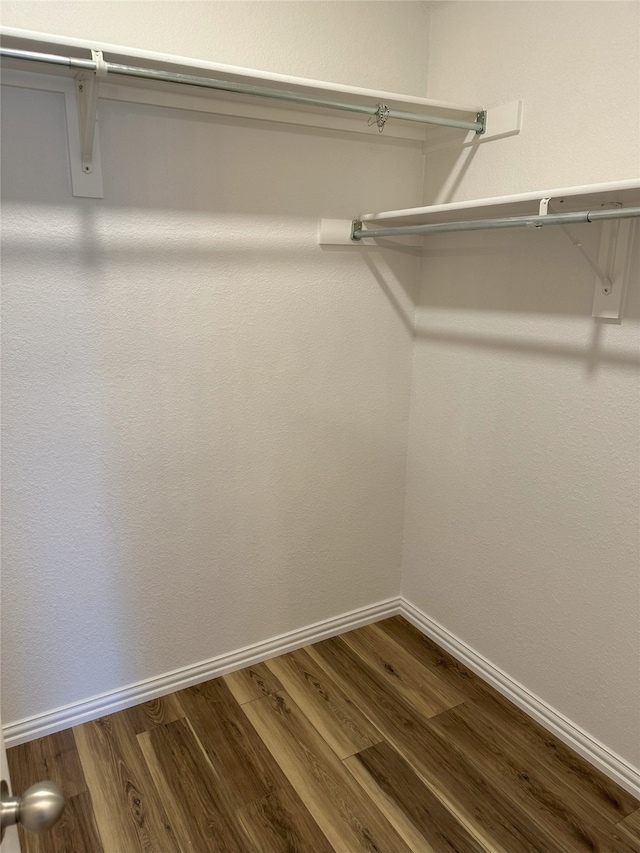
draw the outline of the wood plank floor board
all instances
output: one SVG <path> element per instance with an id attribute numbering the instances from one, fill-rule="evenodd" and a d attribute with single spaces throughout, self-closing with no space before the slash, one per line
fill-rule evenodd
<path id="1" fill-rule="evenodd" d="M 284 687 L 268 666 L 268 662 L 253 665 L 229 674 L 224 677 L 225 682 L 236 700 L 241 705 L 253 700 L 272 693 L 276 693 Z"/>
<path id="2" fill-rule="evenodd" d="M 564 762 L 559 757 L 564 751 L 571 752 L 568 748 L 560 749 L 555 738 L 549 734 L 522 725 L 521 721 L 507 715 L 503 707 L 491 706 L 491 711 L 487 712 L 487 705 L 481 700 L 471 700 L 455 709 L 456 713 L 453 717 L 464 719 L 485 745 L 485 749 L 503 753 L 521 764 L 529 775 L 534 775 L 544 783 L 545 789 L 561 800 L 570 804 L 575 813 L 589 819 L 595 814 L 602 818 L 608 824 L 617 822 L 628 812 L 624 809 L 635 802 L 626 791 L 619 797 L 615 783 L 601 785 L 600 774 L 588 773 L 587 780 L 582 758 L 578 764 L 572 760 L 573 752 Z M 447 718 L 438 718 L 437 724 L 443 723 Z"/>
<path id="3" fill-rule="evenodd" d="M 420 661 L 435 669 L 474 700 L 474 707 L 498 727 L 513 732 L 513 736 L 545 765 L 549 772 L 561 779 L 591 807 L 597 808 L 604 816 L 619 820 L 629 814 L 636 808 L 637 800 L 628 792 L 572 750 L 481 679 L 449 655 L 399 615 L 376 624 L 378 628 L 391 636 Z"/>
<path id="4" fill-rule="evenodd" d="M 332 638 L 308 648 L 312 656 L 334 676 L 343 689 L 349 689 L 356 703 L 383 733 L 392 746 L 403 756 L 448 809 L 453 811 L 470 834 L 503 853 L 547 853 L 554 848 L 554 840 L 542 827 L 536 826 L 524 812 L 480 774 L 464 755 L 430 726 L 429 722 L 400 697 L 394 695 L 387 684 L 376 672 L 361 663 L 359 658 L 348 645 L 339 638 Z"/>
<path id="5" fill-rule="evenodd" d="M 245 704 L 242 708 L 261 737 L 278 760 L 292 785 L 332 846 L 341 853 L 390 853 L 409 850 L 407 845 L 364 793 L 338 758 L 286 693 L 282 692 Z"/>
<path id="6" fill-rule="evenodd" d="M 217 775 L 185 719 L 152 728 L 138 735 L 141 749 L 178 841 L 180 853 L 246 853 L 248 840 L 235 816 L 235 805 L 228 793 L 226 780 Z"/>
<path id="7" fill-rule="evenodd" d="M 467 695 L 454 687 L 430 668 L 423 665 L 392 638 L 375 625 L 368 625 L 342 635 L 341 639 L 346 643 L 379 675 L 420 713 L 430 717 L 465 701 Z"/>
<path id="8" fill-rule="evenodd" d="M 256 733 L 223 679 L 219 678 L 179 692 L 176 696 L 206 753 L 219 776 L 225 779 L 235 799 L 236 806 L 240 807 L 268 795 L 271 791 L 287 787 L 288 783 L 276 760 Z"/>
<path id="9" fill-rule="evenodd" d="M 340 758 L 344 758 L 383 740 L 383 736 L 360 711 L 324 670 L 302 649 L 274 659 L 268 663 L 269 668 L 275 673 L 288 694 Z"/>
<path id="10" fill-rule="evenodd" d="M 495 692 L 474 673 L 436 644 L 401 616 L 395 616 L 375 624 L 378 629 L 396 641 L 406 652 L 410 653 L 422 664 L 432 671 L 438 674 L 440 678 L 462 693 L 467 698 L 472 698 L 484 695 L 485 688 Z"/>
<path id="11" fill-rule="evenodd" d="M 344 760 L 345 765 L 415 853 L 482 853 L 486 848 L 470 835 L 464 827 L 422 781 L 406 761 L 388 743 L 382 742 Z"/>
<path id="12" fill-rule="evenodd" d="M 620 823 L 626 827 L 630 832 L 634 832 L 640 840 L 640 809 L 637 809 L 624 818 Z"/>
<path id="13" fill-rule="evenodd" d="M 137 742 L 136 734 L 129 724 L 127 716 L 120 712 L 74 727 L 74 733 L 80 758 L 89 789 L 92 794 L 93 809 L 99 833 L 107 853 L 154 853 L 179 850 L 176 837 L 162 805 Z"/>
<path id="14" fill-rule="evenodd" d="M 432 719 L 429 723 L 464 754 L 480 774 L 527 814 L 532 821 L 551 834 L 559 851 L 563 853 L 590 853 L 595 850 L 606 850 L 612 841 L 613 823 L 605 826 L 574 797 L 570 789 L 553 784 L 553 780 L 540 778 L 530 763 L 523 761 L 517 746 L 497 737 L 474 719 L 473 709 L 458 707 L 443 713 Z"/>
<path id="15" fill-rule="evenodd" d="M 624 821 L 615 825 L 612 831 L 612 836 L 611 847 L 607 849 L 607 853 L 610 849 L 615 853 L 640 853 L 640 838 L 637 833 L 628 829 L 625 825 Z"/>
<path id="16" fill-rule="evenodd" d="M 640 809 L 635 811 L 615 825 L 613 832 L 614 839 L 619 843 L 625 842 L 635 853 L 640 853 Z"/>
<path id="17" fill-rule="evenodd" d="M 23 831 L 19 824 L 20 842 L 22 853 L 105 853 L 95 821 L 91 797 L 87 790 L 74 796 L 67 798 L 64 812 L 56 825 L 49 831 L 39 834 Z"/>
<path id="18" fill-rule="evenodd" d="M 476 714 L 484 716 L 485 720 L 492 721 L 495 728 L 506 732 L 521 744 L 523 751 L 535 757 L 549 775 L 558 779 L 572 790 L 573 796 L 581 799 L 587 808 L 596 810 L 609 820 L 617 821 L 631 813 L 638 802 L 632 795 L 528 716 L 501 697 L 497 700 L 488 693 L 473 701 Z"/>
<path id="19" fill-rule="evenodd" d="M 503 709 L 512 720 L 528 721 L 535 726 L 539 726 L 519 708 L 441 647 L 400 616 L 396 616 L 378 623 L 376 627 L 393 638 L 416 660 L 429 669 L 433 669 L 443 679 L 447 681 L 465 695 L 467 700 L 473 699 L 479 702 L 485 702 L 491 707 Z"/>
<path id="20" fill-rule="evenodd" d="M 72 729 L 68 729 L 9 749 L 7 755 L 13 793 L 20 796 L 30 786 L 43 780 L 49 780 L 59 783 L 68 797 L 73 797 L 88 790 Z"/>
<path id="21" fill-rule="evenodd" d="M 184 712 L 174 693 L 129 708 L 122 712 L 126 716 L 133 731 L 137 734 L 147 731 L 154 727 L 178 720 L 184 717 Z"/>
<path id="22" fill-rule="evenodd" d="M 274 791 L 260 800 L 256 800 L 238 811 L 238 817 L 253 845 L 247 848 L 246 853 L 301 853 L 336 853 L 293 788 Z"/>

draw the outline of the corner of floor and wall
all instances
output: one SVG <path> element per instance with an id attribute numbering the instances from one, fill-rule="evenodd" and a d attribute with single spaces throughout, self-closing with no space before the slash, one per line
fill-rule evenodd
<path id="1" fill-rule="evenodd" d="M 429 151 L 405 141 L 365 143 L 349 133 L 292 131 L 280 125 L 108 101 L 99 112 L 105 200 L 70 199 L 63 99 L 57 93 L 3 87 L 3 176 L 3 713 L 8 745 L 44 735 L 399 612 L 633 794 L 640 794 L 638 498 L 638 292 L 632 288 L 620 326 L 592 320 L 593 273 L 561 232 L 530 230 L 433 237 L 422 252 L 320 250 L 315 236 L 319 216 L 346 218 L 365 211 L 626 179 L 638 173 L 639 127 L 638 8 L 635 2 L 298 3 L 198 4 L 208 18 L 206 35 L 187 3 L 162 3 L 152 27 L 137 15 L 146 4 L 128 3 L 115 22 L 107 4 L 3 2 L 3 24 L 242 65 L 467 103 L 524 101 L 522 134 L 483 145 Z"/>

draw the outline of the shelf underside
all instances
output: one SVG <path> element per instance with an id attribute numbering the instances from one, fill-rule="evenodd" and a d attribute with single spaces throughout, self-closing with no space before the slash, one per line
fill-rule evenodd
<path id="1" fill-rule="evenodd" d="M 360 217 L 363 222 L 382 223 L 386 226 L 413 225 L 527 215 L 538 213 L 540 200 L 550 197 L 549 210 L 558 213 L 602 208 L 613 203 L 619 203 L 625 206 L 640 204 L 640 179 L 633 180 L 529 192 L 515 195 L 473 200 L 455 203 L 433 205 L 424 207 L 367 214 Z"/>
<path id="2" fill-rule="evenodd" d="M 1 37 L 3 47 L 91 60 L 91 49 L 103 51 L 105 60 L 111 63 L 140 66 L 180 74 L 187 74 L 259 87 L 284 90 L 317 98 L 370 106 L 382 102 L 392 109 L 457 120 L 474 121 L 482 106 L 453 104 L 414 96 L 385 92 L 249 69 L 101 43 L 11 29 L 3 29 Z M 265 105 L 265 100 L 245 95 L 181 86 L 174 84 L 109 75 L 107 79 L 110 85 L 168 92 L 187 91 L 189 95 Z M 3 68 L 44 73 L 44 65 L 20 60 L 3 59 Z M 318 107 L 279 101 L 274 103 L 277 108 L 308 112 L 337 113 L 341 118 L 344 113 Z M 46 65 L 46 73 L 66 77 L 74 77 L 78 69 Z M 418 125 L 421 136 L 433 136 L 434 126 Z M 465 136 L 465 131 L 456 131 L 446 127 L 436 129 Z M 417 127 L 412 123 L 397 118 L 393 121 L 406 126 Z M 377 134 L 377 128 L 373 127 L 369 131 Z"/>

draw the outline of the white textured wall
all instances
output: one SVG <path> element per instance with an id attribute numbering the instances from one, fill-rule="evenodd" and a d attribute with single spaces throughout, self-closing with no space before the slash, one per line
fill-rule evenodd
<path id="1" fill-rule="evenodd" d="M 105 200 L 72 199 L 62 95 L 3 87 L 3 644 L 3 719 L 7 723 L 254 643 L 399 593 L 413 314 L 418 259 L 390 250 L 363 257 L 357 250 L 322 250 L 317 243 L 318 217 L 351 217 L 360 210 L 420 201 L 423 157 L 414 144 L 331 131 L 317 131 L 109 101 L 99 104 Z M 289 31 L 288 71 L 300 75 L 325 62 L 326 45 L 312 34 L 342 19 L 324 5 L 292 6 L 299 28 Z M 373 51 L 341 58 L 365 83 L 364 60 L 375 75 L 384 66 L 400 85 L 400 59 Z M 109 4 L 127 38 L 87 24 L 81 34 L 148 46 L 122 4 Z M 247 6 L 240 7 L 224 61 L 249 62 L 233 49 Z M 396 39 L 413 39 L 415 20 L 395 22 Z M 13 4 L 11 24 L 45 26 L 31 17 Z M 61 4 L 39 4 L 34 12 L 49 13 L 51 30 Z M 150 27 L 170 4 L 147 4 Z M 386 4 L 373 3 L 366 12 L 377 22 Z"/>
<path id="2" fill-rule="evenodd" d="M 615 0 L 509 0 L 503 2 L 457 0 L 430 4 L 431 22 L 429 53 L 428 97 L 493 106 L 519 99 L 524 101 L 522 134 L 459 151 L 454 149 L 431 156 L 425 183 L 425 203 L 442 202 L 625 179 L 640 175 L 640 72 L 638 66 L 640 19 L 640 3 Z"/>
<path id="3" fill-rule="evenodd" d="M 403 593 L 409 600 L 631 763 L 640 764 L 640 698 L 639 427 L 638 336 L 640 316 L 637 253 L 623 325 L 596 324 L 590 316 L 595 276 L 559 229 L 452 234 L 429 240 L 418 307 L 409 448 Z M 472 197 L 634 177 L 639 173 L 638 112 L 640 106 L 637 3 L 454 2 L 432 8 L 429 96 L 471 99 L 488 103 L 524 98 L 525 122 L 521 136 L 481 146 L 472 161 L 446 151 L 426 160 L 430 196 Z M 597 230 L 583 232 L 585 245 L 597 258 Z"/>
<path id="4" fill-rule="evenodd" d="M 304 0 L 97 0 L 2 0 L 0 11 L 3 26 L 59 34 L 275 72 L 394 92 L 425 95 L 428 53 L 425 47 L 428 18 L 427 4 L 421 2 L 349 0 L 315 0 L 311 4 Z"/>

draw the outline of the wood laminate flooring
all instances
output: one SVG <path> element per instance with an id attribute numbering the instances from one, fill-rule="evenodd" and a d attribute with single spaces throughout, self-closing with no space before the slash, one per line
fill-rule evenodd
<path id="1" fill-rule="evenodd" d="M 14 793 L 46 777 L 61 783 L 67 796 L 67 807 L 57 827 L 41 836 L 20 832 L 25 853 L 405 853 L 640 853 L 640 803 L 576 754 L 401 618 L 394 617 L 205 683 L 8 750 Z"/>

